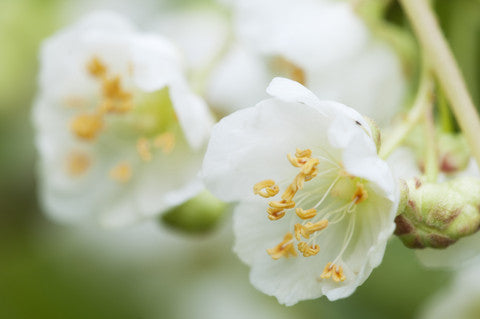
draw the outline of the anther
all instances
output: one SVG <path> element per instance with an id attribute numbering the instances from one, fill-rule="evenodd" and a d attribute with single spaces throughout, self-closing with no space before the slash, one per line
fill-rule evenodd
<path id="1" fill-rule="evenodd" d="M 163 153 L 167 154 L 171 153 L 175 145 L 175 136 L 172 132 L 167 132 L 157 136 L 154 140 L 153 145 L 157 148 L 161 148 L 163 152 Z"/>
<path id="2" fill-rule="evenodd" d="M 110 170 L 110 177 L 114 180 L 121 183 L 125 183 L 129 181 L 132 175 L 132 172 L 130 164 L 126 162 L 123 162 L 118 164 Z"/>
<path id="3" fill-rule="evenodd" d="M 279 186 L 274 184 L 276 183 L 272 180 L 265 180 L 255 184 L 253 188 L 253 191 L 255 195 L 259 195 L 263 197 L 267 198 L 275 196 L 279 191 Z"/>
<path id="4" fill-rule="evenodd" d="M 97 114 L 82 114 L 84 115 L 79 115 L 74 118 L 71 123 L 70 126 L 71 131 L 79 138 L 86 140 L 91 140 L 95 139 L 100 131 L 103 127 L 103 120 L 101 116 Z"/>
<path id="5" fill-rule="evenodd" d="M 68 155 L 67 162 L 67 169 L 68 173 L 72 176 L 77 177 L 85 173 L 89 167 L 90 167 L 91 163 L 90 157 L 86 154 L 81 152 L 73 152 Z"/>
<path id="6" fill-rule="evenodd" d="M 305 210 L 304 210 L 301 208 L 296 208 L 295 212 L 299 218 L 306 220 L 306 219 L 310 219 L 316 216 L 317 209 L 313 208 Z"/>
<path id="7" fill-rule="evenodd" d="M 137 147 L 137 151 L 140 157 L 143 161 L 148 162 L 152 160 L 152 156 L 150 146 L 150 142 L 145 138 L 141 138 L 139 139 L 138 139 L 136 147 Z"/>
<path id="8" fill-rule="evenodd" d="M 295 207 L 295 203 L 294 201 L 290 201 L 282 200 L 280 201 L 273 201 L 269 202 L 269 206 L 275 208 L 288 209 L 293 208 Z"/>
<path id="9" fill-rule="evenodd" d="M 320 277 L 321 279 L 325 279 L 332 278 L 335 282 L 339 282 L 343 281 L 347 278 L 346 277 L 343 272 L 343 268 L 340 266 L 333 264 L 329 262 L 324 269 L 324 270 Z"/>
<path id="10" fill-rule="evenodd" d="M 319 246 L 315 244 L 315 245 L 308 246 L 308 244 L 307 243 L 302 241 L 303 242 L 299 242 L 297 246 L 299 251 L 302 252 L 303 256 L 306 257 L 314 256 L 314 255 L 318 254 L 319 250 L 320 250 Z"/>
<path id="11" fill-rule="evenodd" d="M 314 232 L 320 231 L 324 229 L 328 226 L 328 220 L 324 219 L 319 221 L 315 223 L 308 222 L 304 225 L 300 224 L 296 224 L 295 227 L 295 237 L 299 240 L 301 234 L 304 238 L 308 239 Z"/>
<path id="12" fill-rule="evenodd" d="M 105 65 L 100 61 L 98 57 L 94 57 L 89 61 L 87 65 L 87 69 L 90 74 L 95 77 L 101 78 L 102 77 L 106 74 L 107 69 Z"/>
<path id="13" fill-rule="evenodd" d="M 356 205 L 368 199 L 368 193 L 363 184 L 363 183 L 358 182 L 356 186 L 358 186 L 357 187 L 354 194 L 353 194 L 352 199 Z"/>
<path id="14" fill-rule="evenodd" d="M 288 258 L 292 256 L 293 257 L 297 256 L 297 252 L 295 250 L 293 243 L 293 236 L 289 231 L 284 237 L 283 241 L 273 248 L 269 249 L 267 249 L 267 253 L 274 259 L 276 260 L 282 257 L 284 257 Z"/>

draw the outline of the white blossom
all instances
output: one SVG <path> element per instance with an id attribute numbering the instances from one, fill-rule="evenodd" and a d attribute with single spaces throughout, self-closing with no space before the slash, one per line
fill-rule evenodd
<path id="1" fill-rule="evenodd" d="M 46 40 L 42 47 L 38 94 L 34 105 L 33 118 L 36 130 L 36 143 L 40 156 L 39 170 L 42 200 L 46 211 L 57 220 L 68 222 L 78 222 L 92 218 L 107 226 L 117 226 L 148 218 L 182 202 L 198 193 L 203 188 L 197 176 L 206 142 L 213 122 L 205 103 L 191 91 L 183 73 L 182 64 L 178 51 L 169 41 L 161 36 L 139 32 L 121 16 L 106 12 L 98 12 L 90 15 Z"/>
<path id="2" fill-rule="evenodd" d="M 214 127 L 205 158 L 202 173 L 208 188 L 222 200 L 239 202 L 234 214 L 235 251 L 244 262 L 251 266 L 250 278 L 253 285 L 267 294 L 276 296 L 281 304 L 292 305 L 301 300 L 316 298 L 325 295 L 331 300 L 347 297 L 366 280 L 373 269 L 381 263 L 387 241 L 394 229 L 393 221 L 398 203 L 398 195 L 395 182 L 387 164 L 378 157 L 375 143 L 368 125 L 361 115 L 352 109 L 336 102 L 322 101 L 300 84 L 283 78 L 275 78 L 266 91 L 274 98 L 264 100 L 255 106 L 238 111 L 224 118 Z"/>
<path id="3" fill-rule="evenodd" d="M 325 0 L 238 0 L 233 2 L 235 44 L 213 71 L 208 87 L 207 96 L 216 109 L 225 114 L 252 104 L 266 96 L 257 88 L 266 86 L 273 76 L 282 76 L 290 78 L 305 85 L 323 99 L 329 99 L 341 102 L 376 120 L 381 125 L 386 125 L 398 111 L 403 102 L 406 85 L 400 61 L 391 48 L 385 43 L 376 39 L 348 2 Z"/>

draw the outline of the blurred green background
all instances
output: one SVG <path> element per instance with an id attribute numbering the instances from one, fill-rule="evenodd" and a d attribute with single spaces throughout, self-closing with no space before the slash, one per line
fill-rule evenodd
<path id="1" fill-rule="evenodd" d="M 331 303 L 325 299 L 303 302 L 296 306 L 288 308 L 278 305 L 275 300 L 256 291 L 248 282 L 248 270 L 231 251 L 231 236 L 229 218 L 224 219 L 222 226 L 210 236 L 178 238 L 165 229 L 154 230 L 154 224 L 127 231 L 106 233 L 99 230 L 81 229 L 54 224 L 43 215 L 37 201 L 35 177 L 35 154 L 30 116 L 31 105 L 35 94 L 38 65 L 37 54 L 41 41 L 82 13 L 98 6 L 105 8 L 139 6 L 141 1 L 113 1 L 1 0 L 0 5 L 0 318 L 18 319 L 33 318 L 255 318 L 367 318 L 413 318 L 427 298 L 449 282 L 451 274 L 445 271 L 424 269 L 417 261 L 413 252 L 407 249 L 395 238 L 390 241 L 383 263 L 351 298 Z M 480 93 L 480 2 L 475 0 L 445 0 L 436 2 L 444 27 L 464 71 L 477 105 Z M 147 0 L 145 6 L 161 10 L 162 4 Z"/>

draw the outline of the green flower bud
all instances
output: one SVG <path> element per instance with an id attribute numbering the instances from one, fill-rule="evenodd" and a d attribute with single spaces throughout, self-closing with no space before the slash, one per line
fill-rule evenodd
<path id="1" fill-rule="evenodd" d="M 204 233 L 212 230 L 216 227 L 223 216 L 226 209 L 227 205 L 219 200 L 207 191 L 204 191 L 195 197 L 184 203 L 172 209 L 161 216 L 161 221 L 168 226 L 177 230 L 189 233 Z"/>
<path id="2" fill-rule="evenodd" d="M 399 207 L 399 213 L 395 220 L 396 226 L 395 233 L 408 248 L 445 248 L 454 243 L 461 238 L 473 234 L 480 228 L 480 180 L 469 177 L 464 177 L 442 183 L 426 183 L 419 179 L 413 179 L 402 183 L 402 195 Z"/>

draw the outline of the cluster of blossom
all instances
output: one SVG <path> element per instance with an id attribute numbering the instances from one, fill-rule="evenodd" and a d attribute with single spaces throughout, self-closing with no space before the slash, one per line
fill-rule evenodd
<path id="1" fill-rule="evenodd" d="M 230 2 L 227 6 L 233 17 L 222 16 L 225 10 L 173 14 L 148 33 L 140 32 L 123 17 L 111 12 L 99 12 L 89 15 L 45 41 L 42 48 L 39 90 L 33 112 L 39 158 L 40 191 L 45 211 L 56 220 L 71 223 L 97 223 L 110 227 L 126 226 L 156 217 L 195 197 L 206 188 L 224 202 L 235 202 L 233 229 L 236 240 L 234 249 L 242 261 L 251 266 L 251 283 L 264 293 L 276 296 L 280 303 L 288 305 L 325 295 L 331 300 L 347 297 L 368 278 L 373 269 L 381 263 L 388 240 L 394 232 L 411 248 L 425 248 L 418 254 L 426 263 L 441 265 L 473 256 L 479 235 L 471 236 L 480 226 L 480 182 L 464 171 L 469 155 L 462 139 L 447 133 L 438 138 L 438 165 L 444 174 L 442 183 L 421 177 L 427 166 L 422 150 L 430 147 L 402 140 L 409 150 L 399 149 L 387 160 L 383 155 L 379 126 L 393 132 L 405 123 L 393 121 L 407 100 L 407 78 L 399 56 L 392 46 L 375 35 L 360 16 L 354 3 L 325 0 L 247 0 Z M 413 131 L 417 141 L 429 140 Z"/>

